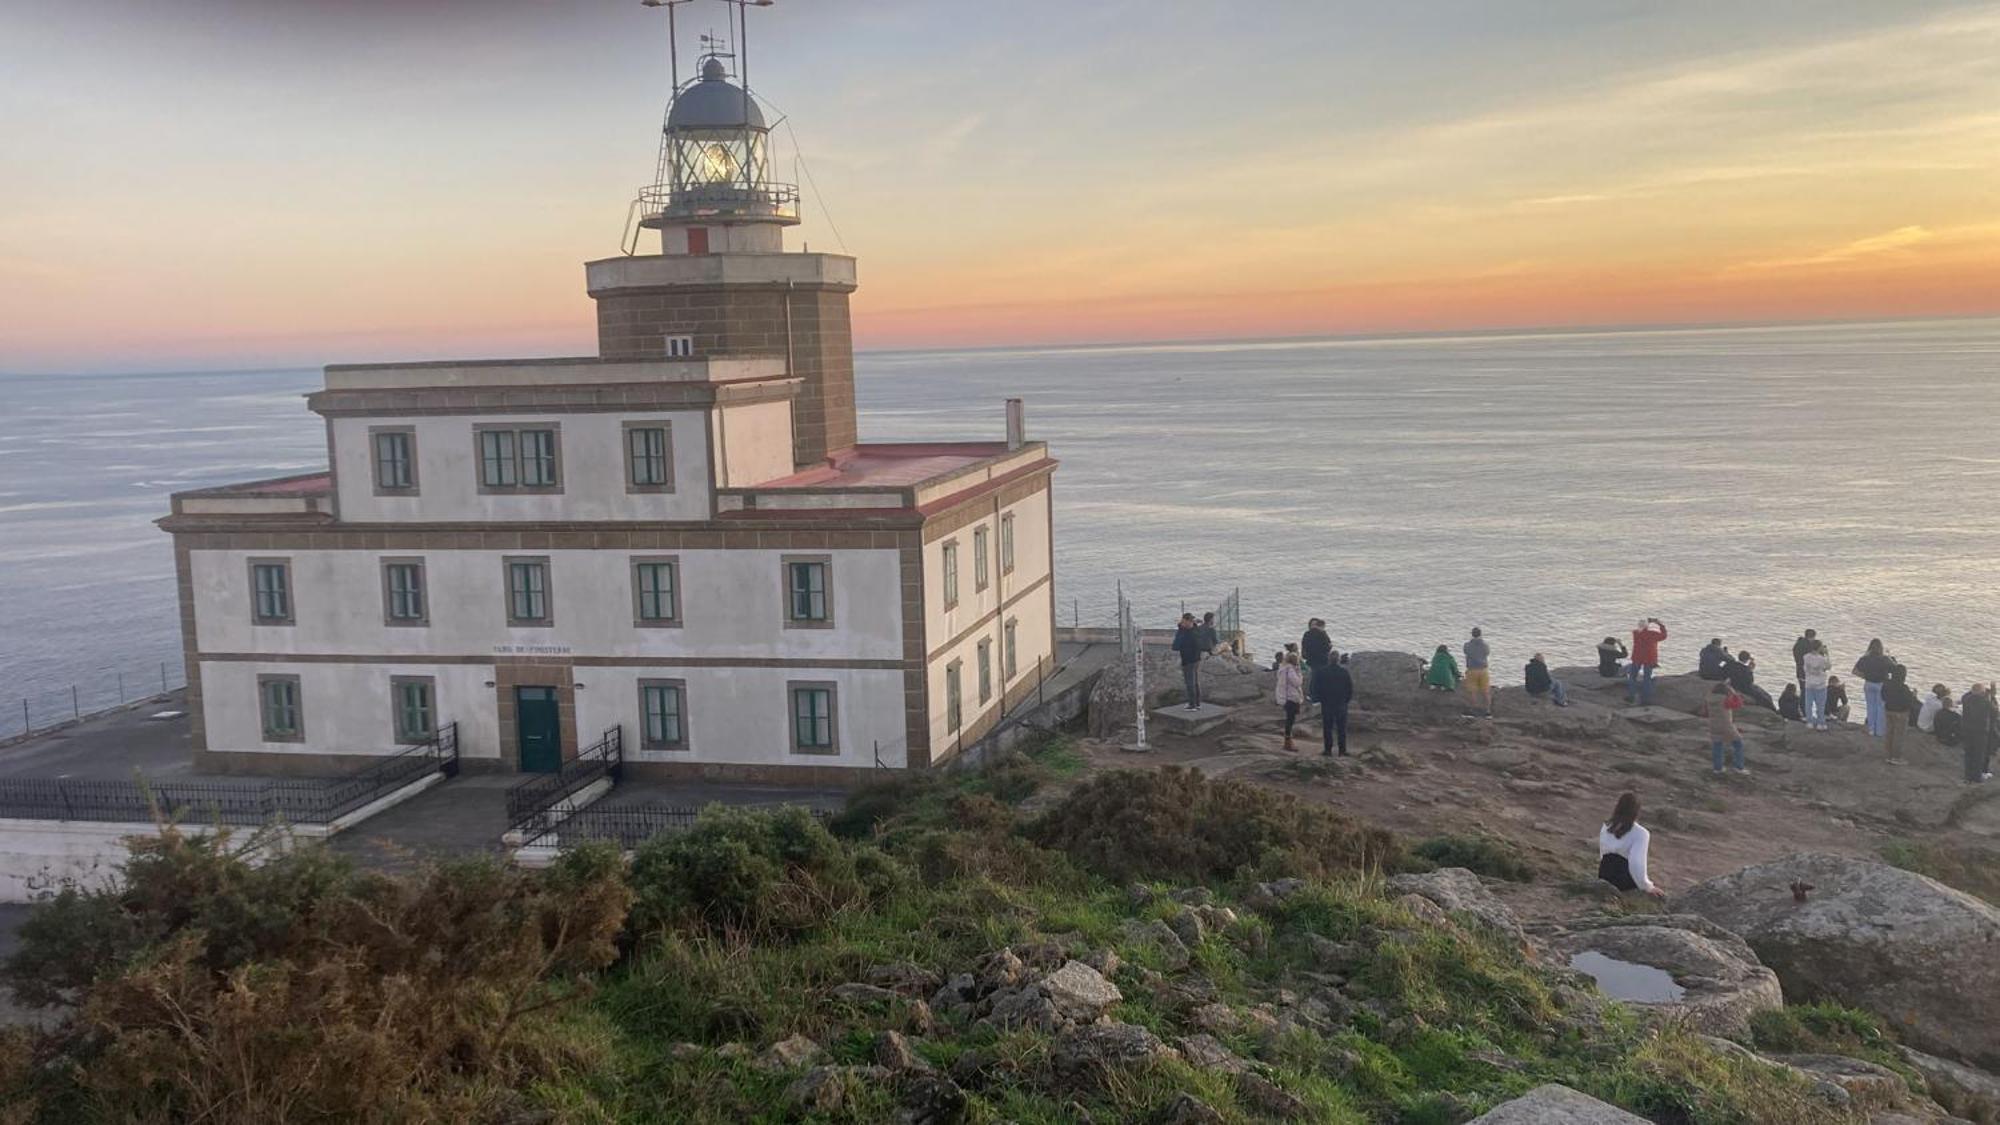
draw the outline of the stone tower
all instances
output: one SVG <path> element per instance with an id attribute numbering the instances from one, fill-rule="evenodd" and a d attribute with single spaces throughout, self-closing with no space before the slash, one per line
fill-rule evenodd
<path id="1" fill-rule="evenodd" d="M 659 254 L 629 254 L 586 264 L 588 290 L 597 305 L 601 357 L 608 360 L 780 355 L 801 385 L 794 411 L 794 462 L 800 468 L 817 464 L 856 441 L 856 413 L 848 295 L 856 288 L 855 261 L 847 256 L 786 251 L 783 230 L 798 223 L 798 188 L 770 178 L 770 127 L 746 85 L 732 81 L 724 53 L 711 42 L 695 78 L 677 89 L 664 126 L 656 182 L 641 191 L 635 204 L 638 232 L 658 231 Z"/>

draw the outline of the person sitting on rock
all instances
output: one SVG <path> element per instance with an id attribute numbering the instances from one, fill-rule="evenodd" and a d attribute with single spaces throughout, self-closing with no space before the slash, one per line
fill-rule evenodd
<path id="1" fill-rule="evenodd" d="M 1776 704 L 1768 692 L 1755 683 L 1756 660 L 1748 651 L 1739 651 L 1728 667 L 1727 679 L 1731 687 L 1749 701 L 1769 710 L 1776 710 Z"/>
<path id="2" fill-rule="evenodd" d="M 1712 754 L 1712 773 L 1720 777 L 1724 771 L 1724 749 L 1726 744 L 1733 752 L 1732 768 L 1737 772 L 1747 774 L 1743 741 L 1734 721 L 1735 712 L 1742 708 L 1744 700 L 1727 681 L 1715 685 L 1702 708 L 1702 716 L 1708 720 L 1708 731 Z"/>
<path id="3" fill-rule="evenodd" d="M 1792 683 L 1787 683 L 1777 701 L 1777 709 L 1780 716 L 1789 721 L 1804 721 L 1805 717 L 1798 686 Z"/>
<path id="4" fill-rule="evenodd" d="M 1424 684 L 1432 690 L 1456 692 L 1463 677 L 1457 663 L 1448 646 L 1439 644 L 1424 676 Z"/>
<path id="5" fill-rule="evenodd" d="M 1700 679 L 1711 682 L 1720 682 L 1727 679 L 1729 666 L 1733 659 L 1720 638 L 1714 638 L 1700 650 L 1698 661 L 1698 675 Z"/>
<path id="6" fill-rule="evenodd" d="M 1558 707 L 1567 707 L 1567 690 L 1565 685 L 1551 675 L 1542 653 L 1534 653 L 1525 667 L 1525 688 L 1530 697 L 1536 699 L 1547 697 Z"/>
<path id="7" fill-rule="evenodd" d="M 1354 687 L 1351 675 L 1344 662 L 1335 657 L 1314 671 L 1314 695 L 1320 704 L 1323 739 L 1323 756 L 1333 756 L 1337 743 L 1339 756 L 1347 756 L 1347 732 L 1349 708 L 1354 695 Z"/>
<path id="8" fill-rule="evenodd" d="M 1626 792 L 1618 798 L 1610 819 L 1601 826 L 1598 841 L 1600 856 L 1598 878 L 1621 891 L 1640 890 L 1656 898 L 1665 898 L 1665 891 L 1650 879 L 1648 869 L 1650 833 L 1638 823 L 1640 803 L 1635 793 Z"/>
<path id="9" fill-rule="evenodd" d="M 1293 734 L 1294 725 L 1304 700 L 1304 686 L 1298 655 L 1294 652 L 1280 653 L 1280 662 L 1277 669 L 1275 698 L 1284 713 L 1283 732 L 1284 737 L 1283 751 L 1296 752 Z"/>
<path id="10" fill-rule="evenodd" d="M 1941 713 L 1951 711 L 1953 707 L 1953 696 L 1947 685 L 1938 682 L 1924 696 L 1920 702 L 1915 722 L 1917 729 L 1927 733 L 1935 733 L 1936 720 Z"/>
<path id="11" fill-rule="evenodd" d="M 1828 675 L 1824 716 L 1829 720 L 1845 723 L 1850 721 L 1851 707 L 1845 687 L 1837 675 Z M 1821 729 L 1828 729 L 1824 723 Z"/>
<path id="12" fill-rule="evenodd" d="M 1600 677 L 1610 679 L 1620 678 L 1623 674 L 1622 662 L 1629 654 L 1626 645 L 1615 636 L 1607 636 L 1597 645 L 1598 663 L 1598 673 Z"/>

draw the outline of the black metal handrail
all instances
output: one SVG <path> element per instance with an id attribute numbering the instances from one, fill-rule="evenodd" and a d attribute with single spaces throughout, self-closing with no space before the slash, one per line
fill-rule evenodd
<path id="1" fill-rule="evenodd" d="M 354 774 L 337 778 L 299 779 L 217 779 L 197 782 L 26 778 L 0 779 L 0 818 L 148 823 L 159 817 L 244 826 L 262 825 L 278 818 L 293 824 L 327 824 L 435 771 L 453 777 L 458 769 L 457 724 L 444 724 L 429 740 L 402 750 Z"/>
<path id="2" fill-rule="evenodd" d="M 575 811 L 559 822 L 542 825 L 524 842 L 529 845 L 550 844 L 559 840 L 564 845 L 602 841 L 616 842 L 623 850 L 631 850 L 658 836 L 692 828 L 703 811 L 700 807 L 651 804 L 608 808 L 593 807 Z M 813 817 L 824 821 L 830 814 L 828 810 L 789 802 L 775 802 L 733 806 L 760 811 L 774 811 L 794 807 L 806 807 Z"/>
<path id="3" fill-rule="evenodd" d="M 569 798 L 600 779 L 609 779 L 614 785 L 622 776 L 622 725 L 615 725 L 606 731 L 598 742 L 582 750 L 573 758 L 562 763 L 555 772 L 530 776 L 510 787 L 506 795 L 506 809 L 510 831 L 537 833 L 546 831 L 556 818 L 552 816 Z"/>

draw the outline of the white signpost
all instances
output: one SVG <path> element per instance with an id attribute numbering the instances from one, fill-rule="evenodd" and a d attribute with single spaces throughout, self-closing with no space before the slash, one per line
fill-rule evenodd
<path id="1" fill-rule="evenodd" d="M 1131 604 L 1122 593 L 1122 581 L 1118 587 L 1118 601 L 1121 647 L 1132 660 L 1136 725 L 1136 740 L 1122 749 L 1133 752 L 1147 752 L 1150 748 L 1147 741 L 1147 696 L 1145 684 L 1145 663 L 1143 637 L 1134 619 Z"/>

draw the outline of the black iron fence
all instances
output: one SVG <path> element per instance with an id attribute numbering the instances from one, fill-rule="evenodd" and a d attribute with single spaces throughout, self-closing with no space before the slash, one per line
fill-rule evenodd
<path id="1" fill-rule="evenodd" d="M 692 806 L 654 805 L 634 805 L 614 808 L 589 807 L 575 812 L 557 823 L 543 826 L 527 840 L 527 844 L 574 846 L 585 843 L 609 841 L 629 851 L 660 835 L 688 830 L 699 818 L 703 809 Z M 770 811 L 800 806 L 786 802 L 731 807 Z M 827 809 L 807 807 L 816 819 L 825 820 L 830 814 Z"/>
<path id="2" fill-rule="evenodd" d="M 450 777 L 458 771 L 457 726 L 447 723 L 429 741 L 406 748 L 355 774 L 340 778 L 300 779 L 217 779 L 198 782 L 24 778 L 0 779 L 0 818 L 148 823 L 158 819 L 255 827 L 278 819 L 291 824 L 327 824 L 434 772 Z"/>
<path id="3" fill-rule="evenodd" d="M 553 773 L 532 775 L 510 787 L 506 794 L 506 809 L 510 830 L 530 834 L 542 833 L 558 818 L 554 815 L 575 795 L 600 779 L 609 779 L 614 785 L 622 775 L 622 726 L 613 726 L 607 730 L 599 741 L 565 762 Z"/>

